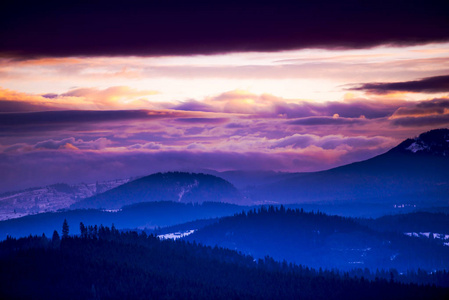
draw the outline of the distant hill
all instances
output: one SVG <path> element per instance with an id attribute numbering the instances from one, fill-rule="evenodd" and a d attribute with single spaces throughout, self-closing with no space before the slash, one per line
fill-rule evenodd
<path id="1" fill-rule="evenodd" d="M 414 139 L 406 140 L 386 153 L 367 160 L 320 172 L 300 173 L 292 177 L 259 187 L 248 191 L 249 197 L 254 201 L 274 201 L 278 203 L 292 203 L 319 202 L 323 203 L 342 202 L 386 203 L 393 204 L 415 203 L 430 205 L 449 205 L 449 129 L 439 129 L 427 132 Z"/>
<path id="2" fill-rule="evenodd" d="M 152 230 L 158 227 L 170 226 L 199 219 L 205 219 L 229 216 L 247 209 L 246 207 L 222 203 L 205 202 L 199 205 L 194 205 L 190 203 L 158 202 L 146 202 L 123 207 L 121 211 L 111 212 L 94 209 L 81 209 L 68 211 L 45 213 L 18 218 L 4 221 L 0 221 L 0 240 L 6 239 L 7 235 L 14 237 L 21 237 L 31 235 L 42 235 L 44 232 L 49 238 L 55 229 L 60 231 L 64 219 L 67 219 L 70 229 L 70 234 L 80 234 L 79 226 L 81 221 L 86 225 L 100 225 L 111 226 L 113 223 L 117 229 L 127 229 L 131 228 L 148 229 Z"/>
<path id="3" fill-rule="evenodd" d="M 448 237 L 445 241 L 449 243 L 449 214 L 444 213 L 416 212 L 415 213 L 401 214 L 385 216 L 375 219 L 358 219 L 358 223 L 362 224 L 379 231 L 391 231 L 403 233 L 406 232 L 414 232 L 418 233 L 422 232 L 443 234 Z"/>
<path id="4" fill-rule="evenodd" d="M 268 255 L 277 260 L 284 260 L 313 267 L 348 269 L 359 268 L 369 268 L 373 271 L 377 268 L 395 268 L 402 271 L 419 268 L 428 270 L 449 268 L 449 247 L 443 245 L 427 239 L 421 239 L 409 237 L 401 233 L 383 233 L 369 228 L 356 222 L 352 219 L 318 213 L 308 213 L 298 209 L 294 210 L 274 207 L 262 208 L 257 211 L 251 211 L 247 213 L 223 218 L 218 222 L 203 228 L 184 238 L 189 241 L 194 241 L 207 245 L 224 247 L 257 257 L 262 258 Z"/>
<path id="5" fill-rule="evenodd" d="M 119 209 L 123 206 L 141 202 L 158 201 L 170 201 L 184 203 L 222 202 L 231 203 L 241 203 L 243 198 L 239 191 L 230 183 L 221 178 L 211 175 L 181 172 L 171 172 L 167 173 L 160 173 L 154 174 L 135 180 L 103 193 L 83 200 L 72 205 L 71 208 L 90 208 Z"/>

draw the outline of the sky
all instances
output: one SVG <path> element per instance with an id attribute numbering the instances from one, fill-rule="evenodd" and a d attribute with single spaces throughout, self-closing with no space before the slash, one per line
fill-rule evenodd
<path id="1" fill-rule="evenodd" d="M 387 151 L 407 138 L 412 138 L 427 130 L 449 127 L 449 4 L 432 1 L 367 1 L 362 4 L 358 1 L 271 2 L 263 1 L 194 2 L 169 1 L 136 1 L 127 6 L 115 1 L 18 2 L 2 4 L 0 17 L 0 192 L 64 182 L 69 183 L 89 182 L 146 175 L 159 171 L 178 170 L 269 170 L 289 172 L 307 172 L 323 170 L 373 157 Z"/>

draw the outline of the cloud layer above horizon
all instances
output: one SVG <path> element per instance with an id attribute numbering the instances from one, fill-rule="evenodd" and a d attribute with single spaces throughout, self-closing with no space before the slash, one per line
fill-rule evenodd
<path id="1" fill-rule="evenodd" d="M 138 1 L 134 7 L 119 6 L 114 2 L 93 2 L 88 8 L 79 3 L 50 2 L 18 6 L 12 0 L 5 5 L 7 13 L 0 21 L 0 192 L 60 182 L 74 183 L 139 176 L 158 171 L 216 169 L 271 170 L 292 172 L 317 171 L 369 158 L 387 151 L 404 140 L 431 129 L 449 126 L 449 56 L 447 4 L 403 0 L 384 4 L 372 0 L 362 5 L 357 1 L 284 4 L 280 2 L 274 7 L 267 2 L 226 2 L 188 3 L 184 1 Z"/>

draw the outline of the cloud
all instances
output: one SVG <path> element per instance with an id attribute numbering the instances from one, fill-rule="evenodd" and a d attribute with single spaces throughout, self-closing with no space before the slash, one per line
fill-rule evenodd
<path id="1" fill-rule="evenodd" d="M 19 112 L 30 112 L 43 111 L 52 110 L 56 110 L 58 109 L 54 108 L 43 105 L 34 104 L 22 101 L 2 101 L 0 98 L 0 112 L 4 113 Z"/>
<path id="2" fill-rule="evenodd" d="M 137 109 L 160 108 L 160 105 L 149 101 L 145 98 L 159 93 L 157 91 L 149 90 L 138 90 L 125 86 L 113 86 L 105 89 L 91 88 L 83 88 L 73 89 L 67 92 L 61 94 L 49 93 L 40 95 L 24 93 L 2 88 L 0 86 L 0 107 L 5 107 L 9 112 L 30 111 L 41 111 L 71 109 L 110 109 Z"/>
<path id="3" fill-rule="evenodd" d="M 319 103 L 295 99 L 286 99 L 268 94 L 263 94 L 259 95 L 239 90 L 233 90 L 195 102 L 190 101 L 193 105 L 189 106 L 189 111 L 219 112 L 237 114 L 245 114 L 263 118 L 286 118 L 331 117 L 337 115 L 343 118 L 337 121 L 328 121 L 329 123 L 333 122 L 337 124 L 355 122 L 359 120 L 349 120 L 349 118 L 359 118 L 362 116 L 368 119 L 386 117 L 391 115 L 400 107 L 406 104 L 406 101 L 397 100 L 393 101 L 384 101 L 365 99 L 354 99 L 343 101 L 330 101 Z M 305 120 L 304 118 L 303 122 L 326 122 L 326 119 L 315 119 Z M 169 106 L 170 109 L 178 109 L 179 105 Z M 196 105 L 198 103 L 204 104 L 206 106 Z"/>
<path id="4" fill-rule="evenodd" d="M 449 113 L 449 99 L 445 98 L 439 99 L 434 99 L 427 101 L 423 101 L 419 102 L 415 105 L 406 107 L 401 107 L 396 110 L 391 118 L 396 118 L 409 116 L 416 117 L 432 115 L 436 115 L 445 114 Z"/>
<path id="5" fill-rule="evenodd" d="M 100 109 L 106 108 L 110 109 L 114 107 L 121 106 L 125 103 L 129 106 L 139 106 L 139 104 L 132 104 L 129 102 L 141 102 L 143 107 L 148 107 L 150 103 L 141 97 L 155 95 L 159 93 L 157 91 L 147 90 L 138 90 L 125 86 L 114 86 L 102 90 L 95 88 L 80 88 L 69 91 L 60 95 L 63 97 L 71 97 L 80 98 L 81 101 L 91 103 Z"/>
<path id="6" fill-rule="evenodd" d="M 370 137 L 362 136 L 348 137 L 340 135 L 329 135 L 320 137 L 320 136 L 308 134 L 294 134 L 294 135 L 283 138 L 273 142 L 271 148 L 275 149 L 278 148 L 287 148 L 289 147 L 294 149 L 299 148 L 304 149 L 312 146 L 326 150 L 335 149 L 340 149 L 349 150 L 348 147 L 360 149 L 367 148 L 385 148 L 391 146 L 394 140 L 390 138 L 377 136 L 378 137 Z"/>
<path id="7" fill-rule="evenodd" d="M 409 117 L 397 118 L 392 120 L 392 124 L 398 126 L 413 127 L 436 126 L 449 125 L 449 114 L 446 114 L 442 115 L 434 115 L 419 117 Z"/>
<path id="8" fill-rule="evenodd" d="M 390 82 L 368 83 L 364 83 L 357 86 L 349 89 L 350 90 L 366 91 L 366 92 L 374 94 L 386 94 L 395 92 L 432 93 L 436 93 L 449 92 L 449 75 L 440 76 L 428 77 L 412 81 L 398 82 Z"/>
<path id="9" fill-rule="evenodd" d="M 46 93 L 48 94 L 43 94 L 42 97 L 50 99 L 54 99 L 58 97 L 60 95 L 53 93 Z"/>
<path id="10" fill-rule="evenodd" d="M 179 119 L 175 119 L 175 121 L 183 123 L 187 123 L 191 124 L 195 123 L 206 124 L 220 124 L 225 123 L 229 121 L 229 118 L 177 118 Z"/>
<path id="11" fill-rule="evenodd" d="M 307 125 L 305 126 L 312 125 L 346 125 L 359 124 L 367 121 L 366 120 L 365 118 L 352 118 L 330 117 L 305 117 L 307 118 L 303 118 L 292 120 L 293 121 L 288 121 L 287 124 L 296 125 Z"/>
<path id="12" fill-rule="evenodd" d="M 60 140 L 54 140 L 52 139 L 36 143 L 33 147 L 35 149 L 50 149 L 52 150 L 61 149 L 80 150 L 78 149 L 89 150 L 99 150 L 103 149 L 112 144 L 111 141 L 105 138 L 99 138 L 95 140 L 89 141 L 85 141 L 81 139 L 76 139 L 73 137 Z"/>
<path id="13" fill-rule="evenodd" d="M 135 144 L 128 147 L 128 149 L 133 150 L 157 150 L 161 149 L 161 144 L 156 143 L 152 142 L 147 142 L 149 143 L 141 144 Z"/>
<path id="14" fill-rule="evenodd" d="M 54 1 L 22 3 L 10 0 L 4 5 L 0 17 L 1 53 L 23 58 L 44 56 L 59 57 L 69 56 L 124 55 L 159 55 L 200 54 L 251 51 L 274 51 L 304 48 L 363 48 L 386 44 L 414 44 L 448 40 L 449 21 L 446 13 L 449 9 L 449 4 L 443 0 L 413 1 L 398 0 L 387 3 L 371 0 L 361 2 L 348 0 L 338 2 L 327 0 L 309 2 L 297 1 L 225 1 L 204 1 L 188 2 L 179 0 L 171 1 L 135 1 L 127 6 L 120 1 L 97 1 L 88 4 L 68 0 L 63 2 Z"/>
<path id="15" fill-rule="evenodd" d="M 188 101 L 182 102 L 181 104 L 173 106 L 172 109 L 178 110 L 191 111 L 216 112 L 214 111 L 216 111 L 213 107 L 213 106 L 207 104 L 196 100 L 190 100 Z"/>
<path id="16" fill-rule="evenodd" d="M 390 118 L 392 124 L 396 126 L 413 127 L 422 127 L 430 130 L 429 126 L 440 126 L 449 124 L 449 98 L 438 98 L 430 100 L 418 102 L 408 106 L 398 108 Z"/>
<path id="17" fill-rule="evenodd" d="M 177 118 L 185 116 L 189 116 L 189 114 L 177 111 L 159 110 L 126 110 L 104 111 L 92 111 L 71 110 L 67 111 L 50 111 L 44 112 L 18 113 L 2 114 L 0 120 L 0 125 L 13 127 L 18 126 L 31 126 L 54 125 L 65 125 L 87 123 L 111 122 L 133 120 L 150 120 L 170 118 Z"/>

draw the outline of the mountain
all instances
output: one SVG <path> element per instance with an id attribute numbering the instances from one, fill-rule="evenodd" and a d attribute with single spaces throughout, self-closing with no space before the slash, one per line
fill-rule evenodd
<path id="1" fill-rule="evenodd" d="M 55 184 L 43 187 L 31 188 L 24 190 L 0 194 L 0 220 L 15 218 L 38 213 L 55 211 L 66 208 L 80 200 L 111 189 L 123 184 L 129 181 L 129 179 L 120 179 L 93 183 L 83 183 L 70 185 L 62 183 Z"/>
<path id="2" fill-rule="evenodd" d="M 429 239 L 421 239 L 407 236 L 402 233 L 388 233 L 375 230 L 358 223 L 353 219 L 317 213 L 274 207 L 266 208 L 262 207 L 258 210 L 250 211 L 229 217 L 224 217 L 217 222 L 202 228 L 184 238 L 188 241 L 195 241 L 204 245 L 224 247 L 258 258 L 262 258 L 268 255 L 279 261 L 283 260 L 316 268 L 335 268 L 346 270 L 357 268 L 368 268 L 372 270 L 394 268 L 401 272 L 420 268 L 425 270 L 444 269 L 449 268 L 449 247 L 444 246 L 442 242 Z"/>
<path id="3" fill-rule="evenodd" d="M 142 178 L 141 178 L 118 187 L 101 194 L 85 199 L 72 205 L 71 208 L 90 208 L 119 209 L 123 206 L 141 202 L 158 201 L 171 201 L 185 203 L 200 203 L 208 201 L 234 203 L 239 203 L 243 199 L 239 191 L 231 184 L 221 178 L 211 175 L 181 172 L 156 173 Z"/>
<path id="4" fill-rule="evenodd" d="M 449 201 L 449 129 L 439 129 L 427 132 L 414 139 L 406 140 L 386 153 L 365 161 L 354 163 L 325 171 L 309 173 L 300 173 L 286 179 L 247 191 L 249 197 L 254 201 L 267 201 L 281 203 L 305 203 L 309 202 L 334 203 L 348 202 L 357 203 L 386 203 L 391 206 L 404 204 L 433 205 L 447 205 Z"/>

